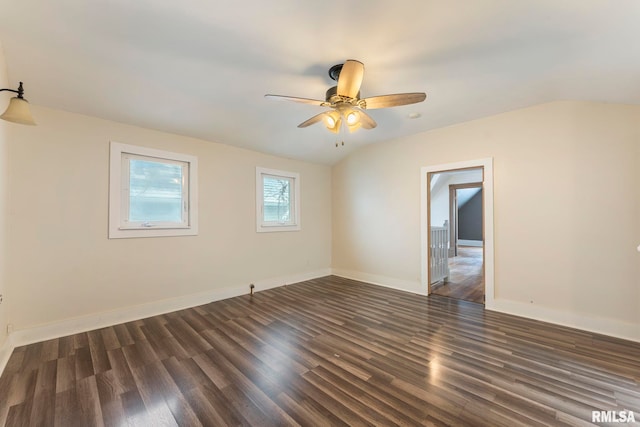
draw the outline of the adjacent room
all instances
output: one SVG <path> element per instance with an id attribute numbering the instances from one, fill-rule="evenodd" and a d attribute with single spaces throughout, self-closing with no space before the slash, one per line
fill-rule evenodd
<path id="1" fill-rule="evenodd" d="M 156 0 L 95 2 L 4 1 L 0 18 L 0 152 L 0 425 L 78 426 L 271 425 L 579 426 L 640 423 L 640 43 L 640 3 L 633 0 L 328 1 L 321 4 L 291 0 L 222 2 Z"/>

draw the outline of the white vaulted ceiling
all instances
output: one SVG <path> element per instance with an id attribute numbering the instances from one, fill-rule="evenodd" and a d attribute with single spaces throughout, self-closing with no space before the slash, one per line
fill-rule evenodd
<path id="1" fill-rule="evenodd" d="M 0 40 L 3 44 L 11 85 L 24 80 L 27 99 L 35 104 L 329 165 L 361 146 L 548 101 L 568 99 L 640 104 L 640 2 L 636 0 L 500 0 L 408 1 L 356 0 L 348 1 L 250 0 L 231 2 L 204 0 L 56 0 L 0 0 Z M 425 103 L 369 112 L 378 123 L 378 128 L 344 135 L 345 147 L 335 148 L 336 137 L 319 124 L 300 130 L 296 125 L 323 110 L 319 107 L 267 100 L 262 95 L 269 93 L 321 99 L 332 84 L 327 73 L 330 66 L 353 58 L 365 63 L 365 76 L 361 91 L 363 97 L 400 92 L 427 92 Z M 418 112 L 422 117 L 412 120 L 406 116 Z"/>

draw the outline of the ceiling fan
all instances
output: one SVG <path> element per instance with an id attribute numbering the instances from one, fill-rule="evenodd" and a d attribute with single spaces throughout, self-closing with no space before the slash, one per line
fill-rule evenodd
<path id="1" fill-rule="evenodd" d="M 364 74 L 364 64 L 356 60 L 348 60 L 343 64 L 333 65 L 329 70 L 329 75 L 337 84 L 326 91 L 325 101 L 305 98 L 267 94 L 266 98 L 278 100 L 284 100 L 330 108 L 331 110 L 316 115 L 298 125 L 300 129 L 322 121 L 331 132 L 338 133 L 343 122 L 351 133 L 361 127 L 365 129 L 373 129 L 378 125 L 364 110 L 384 108 L 406 105 L 421 102 L 426 99 L 426 94 L 421 92 L 383 95 L 366 98 L 360 98 L 360 88 Z"/>

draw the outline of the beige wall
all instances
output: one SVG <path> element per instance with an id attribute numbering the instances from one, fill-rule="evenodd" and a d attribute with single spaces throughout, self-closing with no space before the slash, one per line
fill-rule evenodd
<path id="1" fill-rule="evenodd" d="M 11 182 L 8 195 L 1 198 L 0 216 L 9 219 L 5 238 L 0 238 L 1 284 L 9 296 L 0 309 L 0 322 L 5 322 L 4 309 L 17 330 L 203 292 L 325 269 L 364 275 L 372 280 L 415 291 L 420 281 L 420 167 L 490 157 L 494 157 L 496 302 L 513 302 L 581 319 L 600 319 L 637 328 L 640 323 L 640 255 L 634 250 L 640 241 L 640 107 L 570 102 L 558 102 L 507 113 L 361 149 L 332 168 L 265 155 L 246 150 L 35 106 L 37 128 L 0 124 L 0 160 L 9 166 L 0 168 L 0 193 Z M 200 235 L 192 237 L 107 240 L 108 158 L 110 140 L 197 155 L 199 159 L 200 207 Z M 257 166 L 300 172 L 302 184 L 302 232 L 255 233 L 255 170 Z M 579 327 L 598 329 L 582 322 L 573 322 Z"/>
<path id="2" fill-rule="evenodd" d="M 10 318 L 16 330 L 137 305 L 235 286 L 248 287 L 249 283 L 330 268 L 331 234 L 330 168 L 261 154 L 246 150 L 40 107 L 33 107 L 38 127 L 16 127 L 11 134 L 9 175 L 11 184 L 8 242 L 11 248 L 8 276 L 12 299 Z M 109 140 L 195 155 L 199 163 L 199 236 L 108 240 L 107 236 Z M 257 233 L 255 227 L 255 166 L 286 170 L 301 173 L 301 232 Z"/>
<path id="3" fill-rule="evenodd" d="M 7 198 L 8 172 L 7 163 L 8 165 L 7 154 L 8 140 L 7 129 L 11 126 L 18 126 L 0 120 L 0 293 L 3 297 L 4 302 L 0 303 L 0 350 L 7 339 L 7 320 L 8 306 L 11 302 L 6 292 L 7 247 L 6 236 L 6 220 L 8 209 Z M 0 44 L 0 88 L 9 88 L 8 82 L 3 48 Z M 0 101 L 0 114 L 4 111 L 11 96 L 8 92 L 3 92 Z M 0 357 L 0 367 L 3 362 Z"/>
<path id="4" fill-rule="evenodd" d="M 559 313 L 565 323 L 598 330 L 598 324 L 619 325 L 625 328 L 625 335 L 640 338 L 640 254 L 635 250 L 640 240 L 640 107 L 619 105 L 572 102 L 555 102 L 503 114 L 368 147 L 353 154 L 333 168 L 333 268 L 353 276 L 379 278 L 413 291 L 420 282 L 420 167 L 494 157 L 495 295 L 497 303 L 515 302 L 511 307 L 536 307 L 539 319 L 558 320 Z"/>

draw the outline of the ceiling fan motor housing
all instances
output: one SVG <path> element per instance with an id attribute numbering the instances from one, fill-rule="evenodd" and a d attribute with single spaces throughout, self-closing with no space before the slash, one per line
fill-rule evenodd
<path id="1" fill-rule="evenodd" d="M 341 102 L 350 102 L 351 100 L 347 98 L 341 96 L 337 94 L 337 86 L 332 86 L 334 87 L 329 88 L 326 92 L 325 98 L 326 102 L 333 104 L 331 105 Z M 358 93 L 354 100 L 359 100 L 360 98 L 360 91 L 358 91 Z"/>

